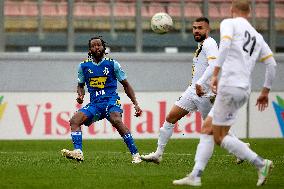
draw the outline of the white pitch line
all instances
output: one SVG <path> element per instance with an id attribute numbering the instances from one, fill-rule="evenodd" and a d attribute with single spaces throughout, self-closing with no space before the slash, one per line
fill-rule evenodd
<path id="1" fill-rule="evenodd" d="M 126 152 L 110 151 L 94 151 L 94 153 L 107 154 L 130 154 L 130 152 Z M 0 151 L 0 154 L 23 154 L 33 152 L 31 151 Z M 192 156 L 195 154 L 185 153 L 164 153 L 165 155 L 174 156 Z M 44 152 L 35 151 L 35 152 L 32 153 L 51 153 L 49 152 Z M 225 154 L 227 155 L 217 155 L 219 156 L 233 156 L 229 154 Z M 145 152 L 143 153 L 140 154 L 143 155 L 150 153 L 151 152 Z M 215 156 L 216 156 L 216 155 L 212 155 Z M 55 150 L 54 152 L 56 152 Z M 59 150 L 58 152 L 60 152 Z"/>

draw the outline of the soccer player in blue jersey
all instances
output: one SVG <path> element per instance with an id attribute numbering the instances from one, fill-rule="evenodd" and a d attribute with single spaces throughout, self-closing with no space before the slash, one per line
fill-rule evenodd
<path id="1" fill-rule="evenodd" d="M 141 161 L 139 153 L 129 130 L 122 122 L 122 111 L 120 102 L 120 98 L 117 93 L 117 80 L 122 84 L 126 94 L 131 100 L 134 105 L 135 113 L 136 118 L 142 114 L 142 113 L 135 96 L 134 90 L 128 82 L 126 75 L 117 61 L 109 58 L 105 57 L 106 52 L 105 41 L 100 37 L 94 37 L 89 40 L 89 58 L 85 61 L 79 64 L 78 71 L 78 79 L 77 94 L 78 92 L 77 102 L 81 104 L 83 103 L 85 92 L 84 86 L 87 85 L 88 92 L 90 93 L 90 103 L 79 110 L 70 120 L 71 131 L 71 135 L 74 147 L 74 150 L 68 150 L 64 149 L 61 151 L 63 156 L 70 159 L 74 159 L 78 161 L 83 161 L 84 159 L 82 148 L 82 136 L 81 125 L 89 126 L 94 122 L 105 118 L 116 128 L 126 144 L 133 158 L 132 163 L 140 163 Z"/>

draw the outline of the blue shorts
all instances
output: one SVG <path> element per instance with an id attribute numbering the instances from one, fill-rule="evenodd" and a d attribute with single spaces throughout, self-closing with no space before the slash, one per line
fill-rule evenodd
<path id="1" fill-rule="evenodd" d="M 102 102 L 90 103 L 88 104 L 82 108 L 77 111 L 79 111 L 85 114 L 88 118 L 84 123 L 84 125 L 89 126 L 94 122 L 101 120 L 105 118 L 108 120 L 109 120 L 111 111 L 112 112 L 117 112 L 121 113 L 124 111 L 121 109 L 120 98 L 118 97 L 112 97 L 107 100 Z"/>

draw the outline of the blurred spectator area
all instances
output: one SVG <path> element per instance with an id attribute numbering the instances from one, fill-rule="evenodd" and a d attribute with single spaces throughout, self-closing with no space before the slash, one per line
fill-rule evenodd
<path id="1" fill-rule="evenodd" d="M 7 32 L 38 31 L 39 26 L 43 32 L 48 31 L 66 31 L 67 25 L 67 13 L 68 5 L 67 0 L 44 0 L 40 1 L 34 0 L 4 0 L 5 30 Z M 73 14 L 75 31 L 108 31 L 112 28 L 119 31 L 135 31 L 135 0 L 74 0 Z M 166 12 L 172 16 L 174 20 L 174 27 L 177 32 L 182 28 L 182 20 L 189 22 L 202 15 L 202 0 L 184 0 L 184 7 L 179 0 L 143 0 L 141 9 L 143 21 L 143 30 L 150 30 L 150 19 L 152 15 L 158 12 Z M 209 0 L 209 17 L 212 23 L 211 28 L 218 29 L 220 20 L 230 16 L 230 0 Z M 268 25 L 266 21 L 269 16 L 268 8 L 269 4 L 269 0 L 256 0 L 256 26 L 260 31 L 267 30 Z M 284 0 L 275 0 L 276 31 L 284 31 Z M 186 32 L 191 30 L 190 24 L 186 24 Z"/>

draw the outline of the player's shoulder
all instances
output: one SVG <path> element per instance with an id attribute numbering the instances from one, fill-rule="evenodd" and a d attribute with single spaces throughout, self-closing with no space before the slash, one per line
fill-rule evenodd
<path id="1" fill-rule="evenodd" d="M 108 57 L 103 58 L 106 59 L 104 60 L 110 64 L 114 65 L 116 68 L 117 66 L 120 67 L 120 63 L 116 60 L 112 58 Z"/>
<path id="2" fill-rule="evenodd" d="M 232 18 L 226 18 L 222 20 L 220 24 L 224 25 L 225 24 L 230 24 L 236 22 L 236 19 Z"/>
<path id="3" fill-rule="evenodd" d="M 109 57 L 105 57 L 104 60 L 108 63 L 113 65 L 118 64 L 119 64 L 117 60 L 114 59 Z"/>
<path id="4" fill-rule="evenodd" d="M 78 67 L 80 67 L 78 68 L 82 67 L 80 68 L 87 67 L 91 64 L 89 63 L 92 63 L 92 59 L 88 58 L 79 63 Z"/>
<path id="5" fill-rule="evenodd" d="M 209 36 L 210 37 L 208 37 L 204 40 L 203 45 L 204 47 L 208 47 L 210 49 L 212 47 L 217 47 L 217 43 L 215 39 Z"/>
<path id="6" fill-rule="evenodd" d="M 217 44 L 216 40 L 213 38 L 209 36 L 210 37 L 208 37 L 204 40 L 203 44 L 205 45 L 209 44 L 208 45 L 212 44 L 216 45 L 214 44 Z"/>
<path id="7" fill-rule="evenodd" d="M 113 60 L 115 59 L 108 57 L 103 58 L 107 61 L 111 62 L 115 62 L 117 60 Z"/>
<path id="8" fill-rule="evenodd" d="M 91 60 L 93 59 L 88 58 L 79 63 L 81 64 L 85 64 L 93 61 Z"/>

